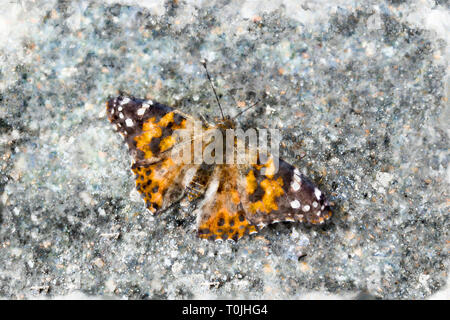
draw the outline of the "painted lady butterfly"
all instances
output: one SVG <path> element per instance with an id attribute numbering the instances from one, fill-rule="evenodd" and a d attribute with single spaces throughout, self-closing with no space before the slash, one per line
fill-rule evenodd
<path id="1" fill-rule="evenodd" d="M 122 136 L 128 146 L 134 161 L 131 168 L 136 177 L 136 187 L 144 199 L 148 210 L 153 213 L 159 213 L 177 203 L 184 205 L 196 200 L 200 201 L 197 211 L 198 236 L 205 239 L 218 240 L 237 240 L 247 233 L 251 235 L 269 224 L 285 221 L 322 224 L 332 216 L 329 204 L 324 195 L 315 185 L 296 168 L 279 158 L 278 171 L 273 170 L 273 163 L 270 159 L 263 164 L 258 162 L 254 164 L 195 164 L 192 158 L 187 161 L 176 160 L 176 149 L 185 144 L 176 133 L 181 129 L 193 133 L 187 143 L 192 145 L 212 140 L 207 133 L 195 137 L 192 124 L 196 119 L 177 110 L 157 102 L 121 95 L 108 101 L 106 105 L 108 118 Z M 234 121 L 229 117 L 224 117 L 214 125 L 203 123 L 203 128 L 217 128 L 222 131 L 235 127 Z"/>

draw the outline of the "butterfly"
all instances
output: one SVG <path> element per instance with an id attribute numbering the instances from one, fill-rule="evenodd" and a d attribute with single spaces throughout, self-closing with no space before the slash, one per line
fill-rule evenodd
<path id="1" fill-rule="evenodd" d="M 129 149 L 133 162 L 131 168 L 136 180 L 136 188 L 143 198 L 147 208 L 153 214 L 160 213 L 176 204 L 186 206 L 193 202 L 198 203 L 195 212 L 197 219 L 197 234 L 201 239 L 237 241 L 246 234 L 256 233 L 269 224 L 280 222 L 304 222 L 314 224 L 322 224 L 331 217 L 332 212 L 325 196 L 312 182 L 295 167 L 281 159 L 270 157 L 263 163 L 258 155 L 257 162 L 244 164 L 210 163 L 203 161 L 194 161 L 193 156 L 182 158 L 181 148 L 192 148 L 200 144 L 203 152 L 212 140 L 211 127 L 222 132 L 237 127 L 234 119 L 224 115 L 212 82 L 204 64 L 209 79 L 221 111 L 223 118 L 217 118 L 215 124 L 202 123 L 202 134 L 196 134 L 194 128 L 197 119 L 178 110 L 152 100 L 141 99 L 125 95 L 120 95 L 107 101 L 106 108 L 108 119 L 122 136 Z M 278 170 L 274 170 L 274 159 L 278 161 Z M 179 132 L 185 133 L 182 138 Z"/>

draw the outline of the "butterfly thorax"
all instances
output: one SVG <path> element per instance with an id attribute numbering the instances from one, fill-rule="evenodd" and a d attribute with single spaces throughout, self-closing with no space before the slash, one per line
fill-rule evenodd
<path id="1" fill-rule="evenodd" d="M 214 119 L 216 124 L 219 129 L 223 130 L 230 129 L 234 129 L 236 128 L 236 124 L 233 119 L 230 118 L 230 116 L 226 116 L 223 118 L 216 118 Z"/>

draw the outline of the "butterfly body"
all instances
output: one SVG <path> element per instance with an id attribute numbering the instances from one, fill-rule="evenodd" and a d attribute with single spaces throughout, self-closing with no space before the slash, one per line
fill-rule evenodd
<path id="1" fill-rule="evenodd" d="M 196 210 L 198 234 L 199 238 L 215 240 L 237 240 L 246 234 L 252 234 L 269 224 L 284 221 L 322 224 L 332 216 L 329 204 L 324 195 L 315 185 L 296 168 L 281 159 L 278 159 L 278 170 L 274 170 L 273 157 L 264 163 L 244 163 L 236 164 L 199 162 L 194 160 L 194 155 L 182 159 L 178 151 L 187 146 L 193 150 L 198 143 L 204 151 L 213 140 L 209 129 L 218 129 L 224 137 L 227 130 L 236 128 L 235 122 L 229 117 L 218 118 L 215 125 L 202 124 L 205 133 L 197 134 L 194 127 L 196 119 L 168 106 L 148 100 L 120 96 L 108 101 L 106 107 L 109 120 L 124 138 L 133 159 L 132 170 L 136 177 L 136 188 L 141 194 L 149 211 L 156 214 L 180 201 L 186 205 L 195 200 L 199 202 Z M 179 133 L 182 131 L 189 134 L 189 139 L 181 139 Z"/>

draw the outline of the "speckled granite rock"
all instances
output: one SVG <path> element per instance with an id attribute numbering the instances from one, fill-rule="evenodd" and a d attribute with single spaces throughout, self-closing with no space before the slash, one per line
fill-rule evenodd
<path id="1" fill-rule="evenodd" d="M 268 0 L 255 7 L 251 1 L 201 2 L 143 2 L 143 7 L 110 2 L 18 1 L 2 12 L 4 22 L 8 13 L 21 14 L 11 29 L 9 44 L 1 47 L 0 80 L 0 297 L 13 299 L 63 296 L 81 292 L 83 296 L 141 299 L 220 298 L 264 298 L 287 299 L 332 297 L 351 298 L 425 298 L 445 287 L 447 277 L 449 152 L 447 83 L 448 53 L 447 39 L 419 19 L 424 5 L 429 15 L 448 17 L 448 10 L 442 2 L 364 2 L 358 5 L 343 0 L 328 5 L 288 1 L 278 8 Z M 287 223 L 274 225 L 233 245 L 199 241 L 195 235 L 195 216 L 175 209 L 155 218 L 148 214 L 135 191 L 126 148 L 104 116 L 105 100 L 121 90 L 140 97 L 147 97 L 211 119 L 219 113 L 199 61 L 203 56 L 208 59 L 226 110 L 232 115 L 239 110 L 234 101 L 263 100 L 256 110 L 240 118 L 241 127 L 275 127 L 281 129 L 284 137 L 281 153 L 286 160 L 302 168 L 329 195 L 335 206 L 333 221 L 322 229 Z"/>

